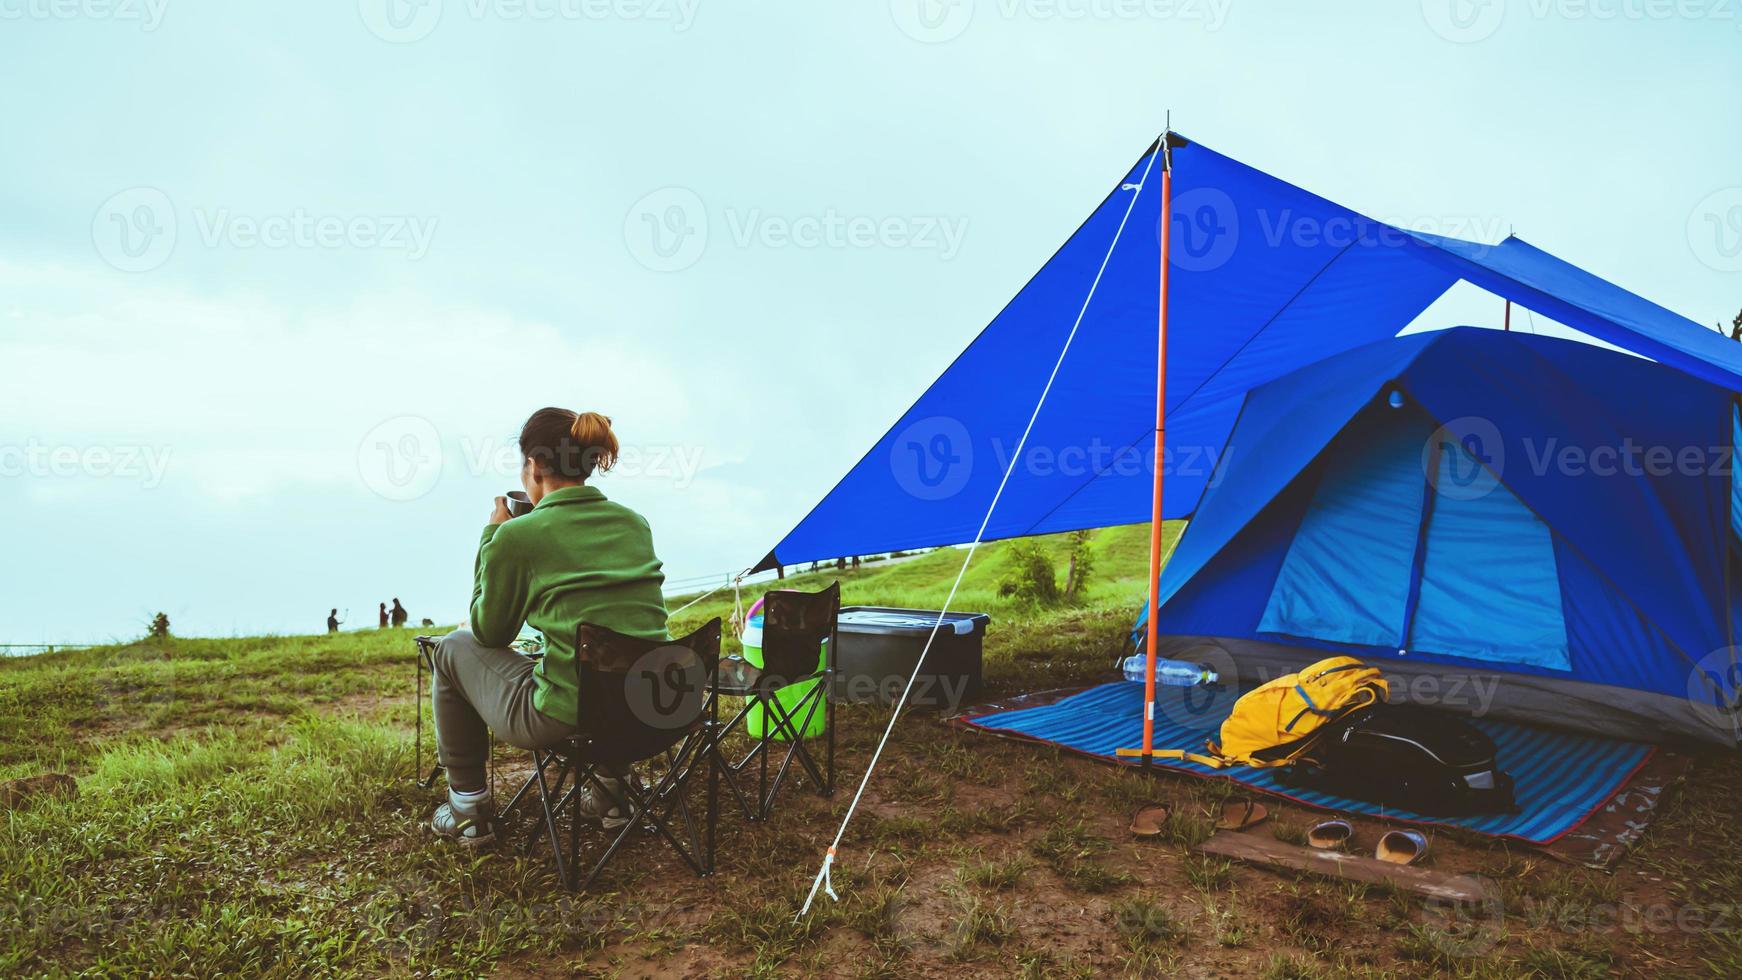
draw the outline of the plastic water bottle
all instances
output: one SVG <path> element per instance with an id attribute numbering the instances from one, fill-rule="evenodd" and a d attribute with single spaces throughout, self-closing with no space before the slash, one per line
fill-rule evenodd
<path id="1" fill-rule="evenodd" d="M 1162 685 L 1186 687 L 1218 683 L 1218 675 L 1206 665 L 1174 660 L 1158 658 L 1155 663 L 1156 682 Z M 1138 654 L 1127 658 L 1122 665 L 1125 680 L 1141 683 L 1145 681 L 1146 655 Z"/>

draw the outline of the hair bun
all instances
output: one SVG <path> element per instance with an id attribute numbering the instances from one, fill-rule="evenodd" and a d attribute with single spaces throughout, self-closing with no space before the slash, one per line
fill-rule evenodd
<path id="1" fill-rule="evenodd" d="M 570 435 L 582 448 L 589 470 L 608 471 L 615 463 L 619 453 L 619 444 L 612 430 L 612 419 L 595 412 L 578 412 L 570 426 Z"/>

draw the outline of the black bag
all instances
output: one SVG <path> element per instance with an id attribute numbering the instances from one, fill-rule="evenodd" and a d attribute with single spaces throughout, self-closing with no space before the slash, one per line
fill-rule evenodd
<path id="1" fill-rule="evenodd" d="M 1498 768 L 1494 741 L 1463 718 L 1415 706 L 1382 704 L 1362 712 L 1327 732 L 1303 759 L 1279 774 L 1286 785 L 1406 809 L 1430 816 L 1459 816 L 1515 812 L 1512 777 Z"/>

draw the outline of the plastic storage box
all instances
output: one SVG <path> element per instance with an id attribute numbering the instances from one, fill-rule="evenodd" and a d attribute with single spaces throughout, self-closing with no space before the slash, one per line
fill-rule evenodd
<path id="1" fill-rule="evenodd" d="M 833 696 L 841 701 L 897 703 L 938 619 L 938 611 L 850 605 L 840 610 Z M 944 618 L 907 703 L 928 708 L 959 708 L 977 694 L 981 685 L 983 639 L 991 618 L 987 614 L 950 612 Z"/>

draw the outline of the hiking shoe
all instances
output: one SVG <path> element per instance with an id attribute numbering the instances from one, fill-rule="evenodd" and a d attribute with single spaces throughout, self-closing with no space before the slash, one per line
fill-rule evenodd
<path id="1" fill-rule="evenodd" d="M 592 780 L 576 790 L 578 813 L 581 818 L 597 819 L 604 830 L 618 830 L 630 822 L 628 798 L 624 789 L 626 778 L 595 775 Z"/>
<path id="2" fill-rule="evenodd" d="M 467 847 L 479 847 L 493 842 L 496 835 L 496 820 L 492 812 L 475 815 L 464 814 L 456 810 L 451 802 L 443 802 L 436 810 L 428 826 L 431 831 L 440 836 L 454 840 Z"/>

